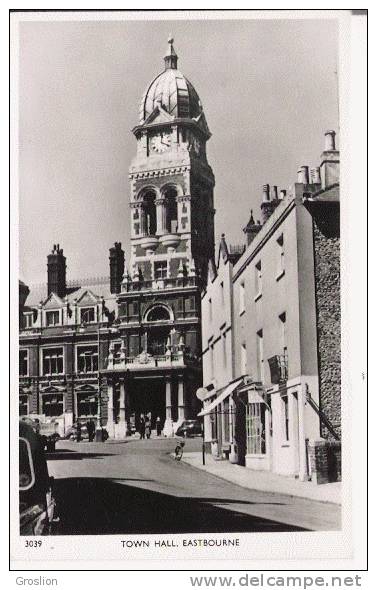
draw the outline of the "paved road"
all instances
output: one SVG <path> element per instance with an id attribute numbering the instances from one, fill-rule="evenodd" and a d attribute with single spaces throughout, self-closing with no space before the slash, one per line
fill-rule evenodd
<path id="1" fill-rule="evenodd" d="M 56 452 L 48 455 L 49 472 L 55 477 L 55 494 L 58 504 L 61 522 L 57 534 L 107 534 L 223 532 L 334 530 L 340 528 L 340 508 L 332 504 L 327 504 L 271 493 L 248 490 L 181 462 L 174 461 L 170 456 L 175 446 L 175 441 L 170 439 L 155 439 L 142 441 L 131 439 L 124 441 L 108 441 L 104 443 L 78 443 L 62 441 L 58 443 Z M 185 449 L 189 451 L 200 450 L 200 440 L 188 440 Z"/>

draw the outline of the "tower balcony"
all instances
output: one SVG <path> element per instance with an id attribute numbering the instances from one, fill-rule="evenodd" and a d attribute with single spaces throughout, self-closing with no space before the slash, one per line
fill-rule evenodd
<path id="1" fill-rule="evenodd" d="M 153 251 L 158 247 L 159 243 L 159 239 L 155 236 L 149 235 L 150 236 L 146 236 L 141 239 L 140 238 L 139 244 L 141 247 L 147 251 Z"/>
<path id="2" fill-rule="evenodd" d="M 167 247 L 168 249 L 170 248 L 175 249 L 178 245 L 180 242 L 180 237 L 178 234 L 174 233 L 169 233 L 165 234 L 162 234 L 159 239 L 159 241 L 162 245 Z"/>
<path id="3" fill-rule="evenodd" d="M 156 355 L 150 354 L 144 351 L 138 355 L 133 357 L 127 357 L 121 354 L 117 356 L 109 355 L 106 369 L 109 371 L 124 371 L 128 370 L 132 371 L 160 369 L 170 369 L 196 365 L 197 361 L 194 357 L 178 347 L 176 351 L 170 350 L 161 355 Z"/>
<path id="4" fill-rule="evenodd" d="M 124 282 L 122 285 L 122 292 L 137 292 L 169 290 L 185 288 L 198 286 L 198 279 L 195 275 L 191 276 L 170 278 L 163 278 L 155 280 L 144 280 L 132 282 Z"/>

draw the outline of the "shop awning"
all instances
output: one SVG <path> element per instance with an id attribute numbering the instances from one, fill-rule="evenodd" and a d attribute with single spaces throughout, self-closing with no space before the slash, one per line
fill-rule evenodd
<path id="1" fill-rule="evenodd" d="M 233 393 L 235 389 L 239 386 L 242 381 L 243 383 L 243 377 L 231 383 L 217 396 L 215 400 L 214 400 L 199 413 L 198 416 L 202 416 L 210 414 L 213 410 L 215 408 L 224 401 L 227 397 Z"/>

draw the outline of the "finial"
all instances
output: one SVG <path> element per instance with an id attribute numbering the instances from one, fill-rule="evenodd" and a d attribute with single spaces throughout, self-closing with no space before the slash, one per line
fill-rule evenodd
<path id="1" fill-rule="evenodd" d="M 173 46 L 174 39 L 172 35 L 173 34 L 169 34 L 168 41 L 168 48 L 166 53 L 164 57 L 165 63 L 165 70 L 170 69 L 177 69 L 177 62 L 178 58 Z"/>

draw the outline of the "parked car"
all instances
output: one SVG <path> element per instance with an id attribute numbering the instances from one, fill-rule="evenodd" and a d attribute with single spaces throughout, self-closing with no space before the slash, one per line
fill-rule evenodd
<path id="1" fill-rule="evenodd" d="M 176 431 L 176 436 L 189 437 L 197 436 L 202 434 L 202 423 L 198 420 L 185 420 L 181 424 Z"/>
<path id="2" fill-rule="evenodd" d="M 57 431 L 57 423 L 53 421 L 42 422 L 38 419 L 34 419 L 27 417 L 23 417 L 22 421 L 30 425 L 36 433 L 36 434 L 40 436 L 43 447 L 47 452 L 51 452 L 55 451 L 55 446 L 57 441 L 61 438 L 59 433 Z"/>
<path id="3" fill-rule="evenodd" d="M 76 425 L 72 425 L 72 426 L 68 428 L 65 434 L 64 439 L 70 440 L 74 441 L 77 440 L 77 429 Z M 84 423 L 81 426 L 81 440 L 89 440 L 89 436 L 88 434 L 87 427 Z"/>
<path id="4" fill-rule="evenodd" d="M 54 521 L 55 501 L 53 494 L 53 478 L 49 477 L 46 459 L 41 440 L 31 425 L 23 421 L 19 421 L 19 495 L 20 535 L 42 535 L 51 533 Z"/>

